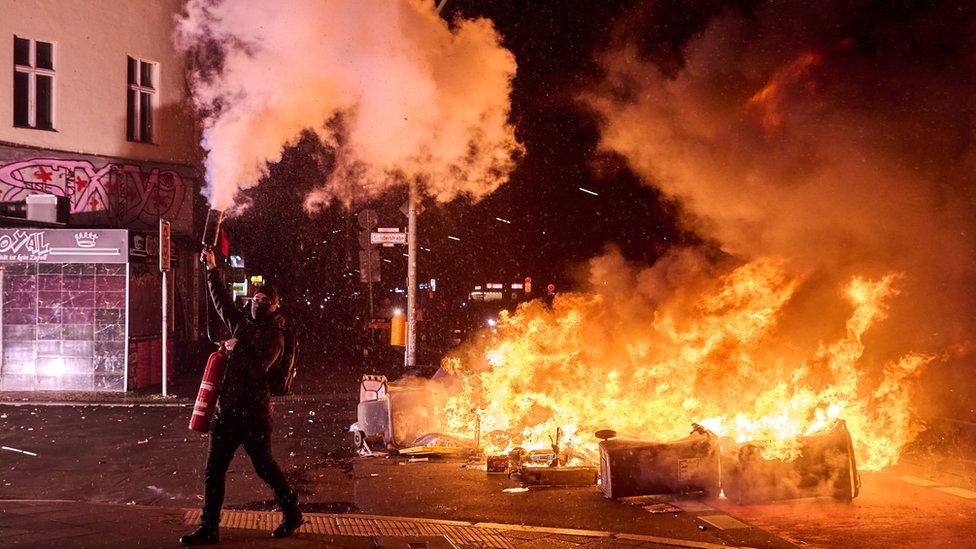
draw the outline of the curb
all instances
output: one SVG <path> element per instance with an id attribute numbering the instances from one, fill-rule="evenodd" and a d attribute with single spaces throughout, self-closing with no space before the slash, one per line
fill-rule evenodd
<path id="1" fill-rule="evenodd" d="M 305 521 L 298 531 L 311 534 L 366 536 L 398 536 L 441 535 L 465 543 L 473 543 L 489 547 L 512 547 L 504 537 L 506 532 L 516 532 L 575 536 L 587 538 L 649 542 L 662 545 L 700 549 L 732 549 L 733 546 L 689 540 L 648 535 L 566 528 L 541 527 L 517 524 L 493 523 L 378 515 L 349 514 L 304 513 Z M 221 517 L 221 528 L 271 530 L 281 518 L 281 513 L 270 511 L 225 510 Z M 197 509 L 184 509 L 184 522 L 188 525 L 198 524 L 201 511 Z"/>
<path id="2" fill-rule="evenodd" d="M 109 400 L 105 399 L 50 399 L 42 400 L 20 399 L 4 399 L 0 392 L 0 406 L 36 406 L 93 407 L 127 408 L 148 407 L 191 407 L 194 402 L 187 398 L 181 397 L 167 400 L 162 398 L 130 399 Z M 329 394 L 289 395 L 281 397 L 272 397 L 271 402 L 285 404 L 294 403 L 335 402 L 355 402 L 358 397 L 347 393 L 331 393 Z"/>

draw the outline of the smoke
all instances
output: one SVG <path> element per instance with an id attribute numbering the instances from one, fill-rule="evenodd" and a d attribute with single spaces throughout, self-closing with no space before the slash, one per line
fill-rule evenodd
<path id="1" fill-rule="evenodd" d="M 832 288 L 853 275 L 876 277 L 893 270 L 904 274 L 897 284 L 901 293 L 879 338 L 888 359 L 908 349 L 938 353 L 971 337 L 973 327 L 976 201 L 972 192 L 976 179 L 976 6 L 969 2 L 912 3 L 898 7 L 867 1 L 842 2 L 821 0 L 809 2 L 758 2 L 749 12 L 727 11 L 715 17 L 684 46 L 681 68 L 665 71 L 643 57 L 636 45 L 625 40 L 599 55 L 606 79 L 582 96 L 582 101 L 600 117 L 602 148 L 621 154 L 644 180 L 684 205 L 687 226 L 717 241 L 725 251 L 743 258 L 774 257 L 785 259 L 790 270 L 808 276 L 806 292 Z M 811 306 L 803 321 L 816 323 L 831 313 Z"/>
<path id="2" fill-rule="evenodd" d="M 282 5 L 254 0 L 188 0 L 177 27 L 176 42 L 196 63 L 189 77 L 195 104 L 205 116 L 203 146 L 207 152 L 205 193 L 215 209 L 231 208 L 239 191 L 256 185 L 268 163 L 278 161 L 283 147 L 296 140 L 303 129 L 312 129 L 335 154 L 328 179 L 308 197 L 306 207 L 313 208 L 338 200 L 345 202 L 375 196 L 391 186 L 416 183 L 421 191 L 443 203 L 461 195 L 477 200 L 504 183 L 521 148 L 508 121 L 510 85 L 517 66 L 511 53 L 500 45 L 500 37 L 488 19 L 458 19 L 450 25 L 436 14 L 432 0 L 401 0 L 386 2 L 351 2 L 339 0 L 295 0 Z"/>
<path id="3" fill-rule="evenodd" d="M 461 389 L 444 407 L 448 425 L 462 432 L 477 414 L 483 432 L 514 433 L 512 444 L 540 445 L 556 426 L 578 433 L 573 443 L 593 446 L 585 435 L 606 426 L 642 438 L 669 439 L 693 421 L 740 441 L 770 441 L 769 455 L 796 456 L 798 436 L 819 433 L 841 417 L 852 431 L 859 464 L 870 471 L 894 463 L 921 428 L 915 406 L 918 384 L 941 401 L 971 408 L 966 394 L 951 394 L 949 353 L 963 353 L 974 327 L 974 246 L 976 162 L 976 88 L 975 7 L 962 3 L 894 9 L 869 2 L 757 2 L 749 12 L 726 11 L 709 20 L 683 47 L 681 63 L 661 67 L 645 57 L 633 34 L 599 55 L 606 77 L 580 97 L 599 119 L 602 149 L 621 155 L 644 181 L 681 203 L 685 225 L 725 251 L 676 249 L 649 267 L 631 265 L 614 250 L 590 261 L 581 293 L 560 293 L 549 307 L 536 301 L 500 316 L 496 330 L 445 360 L 445 368 L 459 377 Z M 941 377 L 924 379 L 936 367 Z"/>

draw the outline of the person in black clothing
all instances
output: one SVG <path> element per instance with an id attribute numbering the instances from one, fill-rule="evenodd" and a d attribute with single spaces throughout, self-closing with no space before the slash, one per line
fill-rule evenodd
<path id="1" fill-rule="evenodd" d="M 224 283 L 212 252 L 203 251 L 200 261 L 206 264 L 209 291 L 213 304 L 221 319 L 230 331 L 232 337 L 224 344 L 230 354 L 220 388 L 212 426 L 209 453 L 206 466 L 204 503 L 200 526 L 192 533 L 179 538 L 182 544 L 189 545 L 217 543 L 221 508 L 223 503 L 226 471 L 238 447 L 242 445 L 250 458 L 258 475 L 273 489 L 275 498 L 283 513 L 283 520 L 272 533 L 273 537 L 288 537 L 302 524 L 302 518 L 297 499 L 271 453 L 271 410 L 267 371 L 278 359 L 284 347 L 284 318 L 278 310 L 279 296 L 276 288 L 271 285 L 260 286 L 252 300 L 249 316 L 235 306 Z"/>

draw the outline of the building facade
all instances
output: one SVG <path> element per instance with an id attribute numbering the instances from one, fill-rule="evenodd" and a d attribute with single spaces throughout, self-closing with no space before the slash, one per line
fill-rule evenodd
<path id="1" fill-rule="evenodd" d="M 65 197 L 70 213 L 63 226 L 4 222 L 0 249 L 0 290 L 3 294 L 0 366 L 0 390 L 91 390 L 122 391 L 160 382 L 161 278 L 157 261 L 159 219 L 171 222 L 176 263 L 168 284 L 173 350 L 198 338 L 197 312 L 201 306 L 198 265 L 193 261 L 195 226 L 201 212 L 199 129 L 188 100 L 184 58 L 173 46 L 174 19 L 181 8 L 181 1 L 123 2 L 99 0 L 77 3 L 57 0 L 5 1 L 0 19 L 0 202 L 15 203 L 37 193 Z M 88 255 L 92 249 L 109 250 L 120 246 L 102 246 L 100 242 L 124 242 L 119 257 Z"/>

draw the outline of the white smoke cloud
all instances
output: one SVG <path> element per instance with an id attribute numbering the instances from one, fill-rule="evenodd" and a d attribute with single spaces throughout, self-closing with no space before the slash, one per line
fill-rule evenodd
<path id="1" fill-rule="evenodd" d="M 432 0 L 357 2 L 338 0 L 293 0 L 284 5 L 254 0 L 189 0 L 178 23 L 177 44 L 197 57 L 199 67 L 190 76 L 195 104 L 206 114 L 203 145 L 207 152 L 205 192 L 216 209 L 231 208 L 238 191 L 257 185 L 267 163 L 279 160 L 282 148 L 307 128 L 316 132 L 325 145 L 336 151 L 335 170 L 308 199 L 308 207 L 375 195 L 394 185 L 417 182 L 423 192 L 442 202 L 464 195 L 478 200 L 505 182 L 521 149 L 509 120 L 511 82 L 517 67 L 513 55 L 500 45 L 500 37 L 488 19 L 456 20 L 451 26 L 436 13 Z"/>

